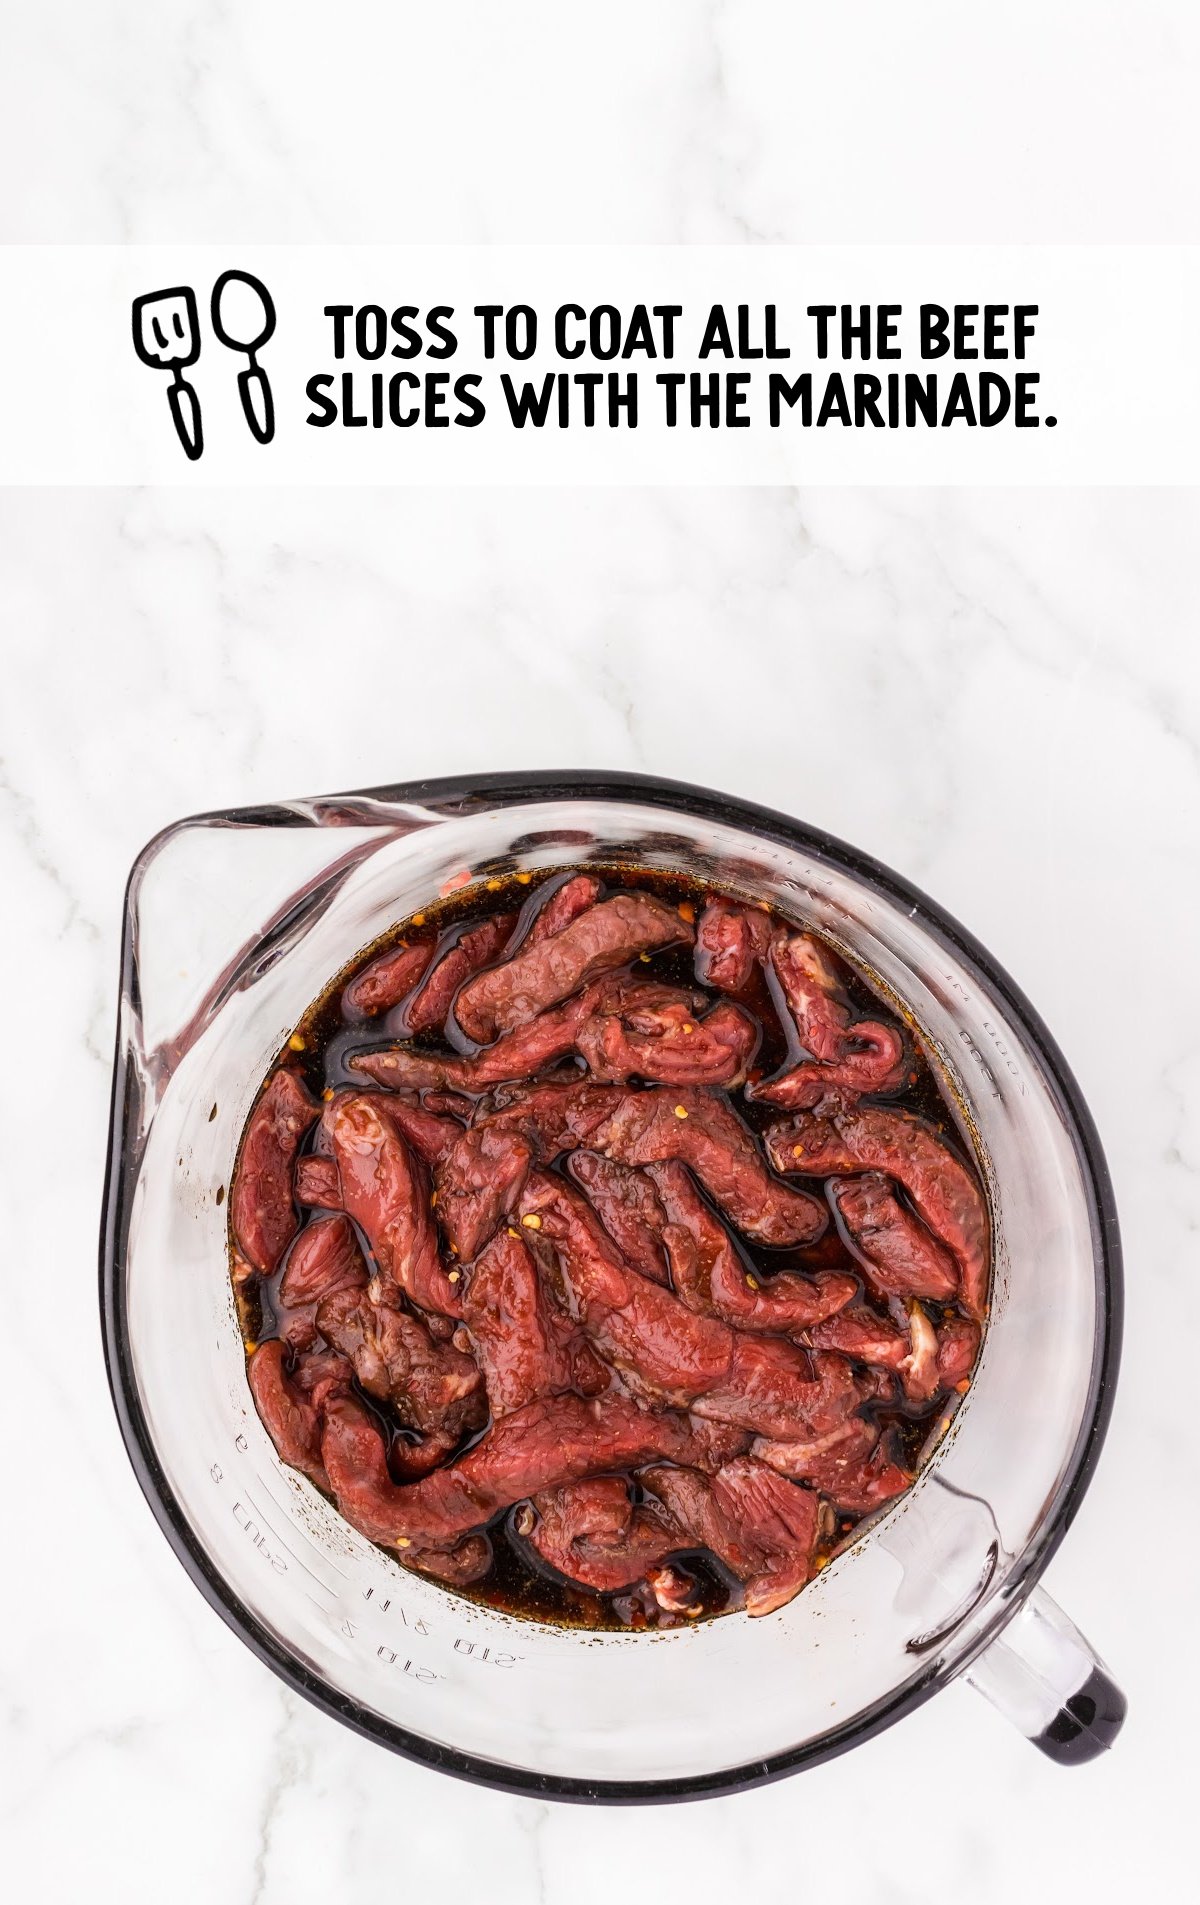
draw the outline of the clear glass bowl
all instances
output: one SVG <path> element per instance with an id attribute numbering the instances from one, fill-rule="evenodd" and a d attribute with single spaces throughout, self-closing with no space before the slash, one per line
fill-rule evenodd
<path id="1" fill-rule="evenodd" d="M 932 902 L 867 857 L 788 818 L 703 789 L 634 776 L 543 773 L 434 781 L 185 820 L 153 839 L 137 859 L 128 888 L 102 1264 L 103 1325 L 112 1392 L 131 1460 L 163 1531 L 206 1598 L 261 1659 L 323 1709 L 388 1747 L 446 1770 L 513 1790 L 595 1800 L 663 1800 L 731 1790 L 825 1759 L 877 1731 L 963 1673 L 1057 1760 L 1083 1760 L 1111 1742 L 1125 1703 L 1085 1640 L 1036 1584 L 1092 1474 L 1110 1410 L 1120 1342 L 1120 1251 L 1110 1182 L 1090 1116 L 1045 1026 L 991 957 Z M 464 873 L 621 860 L 691 871 L 813 922 L 913 1019 L 956 1104 L 988 1185 L 996 1246 L 992 1315 L 974 1384 L 918 1482 L 789 1606 L 764 1620 L 735 1615 L 667 1634 L 583 1634 L 497 1614 L 409 1573 L 355 1533 L 308 1482 L 281 1464 L 251 1404 L 227 1271 L 225 1199 L 242 1125 L 266 1069 L 309 1003 L 354 954 Z"/>

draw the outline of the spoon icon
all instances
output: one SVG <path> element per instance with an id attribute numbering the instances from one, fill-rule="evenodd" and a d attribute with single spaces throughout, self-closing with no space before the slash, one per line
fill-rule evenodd
<path id="1" fill-rule="evenodd" d="M 225 347 L 247 353 L 249 365 L 239 372 L 237 381 L 243 410 L 250 431 L 261 444 L 270 443 L 274 434 L 274 407 L 270 383 L 255 355 L 269 340 L 275 331 L 276 315 L 271 296 L 262 282 L 249 273 L 229 269 L 216 280 L 211 297 L 211 320 L 216 336 Z"/>

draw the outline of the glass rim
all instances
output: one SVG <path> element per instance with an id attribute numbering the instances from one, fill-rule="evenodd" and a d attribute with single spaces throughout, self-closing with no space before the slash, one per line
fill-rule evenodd
<path id="1" fill-rule="evenodd" d="M 293 1690 L 364 1737 L 418 1764 L 515 1795 L 588 1803 L 649 1804 L 728 1795 L 830 1760 L 888 1728 L 938 1691 L 993 1640 L 1035 1585 L 1071 1524 L 1095 1471 L 1111 1418 L 1120 1358 L 1123 1312 L 1122 1252 L 1112 1179 L 1092 1116 L 1061 1049 L 1031 1002 L 990 952 L 940 904 L 882 862 L 821 829 L 734 795 L 643 773 L 566 769 L 435 777 L 270 805 L 204 812 L 182 818 L 155 834 L 134 859 L 124 897 L 119 1001 L 139 1012 L 133 929 L 139 874 L 168 839 L 192 827 L 268 828 L 323 825 L 321 809 L 358 801 L 387 806 L 428 806 L 445 814 L 584 798 L 645 804 L 726 825 L 826 861 L 910 912 L 929 933 L 974 968 L 1011 1014 L 1051 1084 L 1077 1152 L 1090 1201 L 1098 1298 L 1088 1405 L 1057 1492 L 1031 1542 L 1018 1558 L 993 1615 L 948 1674 L 935 1662 L 898 1690 L 814 1741 L 747 1764 L 706 1774 L 627 1781 L 539 1773 L 447 1747 L 375 1714 L 307 1668 L 241 1601 L 192 1532 L 158 1457 L 137 1392 L 124 1294 L 131 1196 L 139 1174 L 143 1147 L 127 1153 L 124 1134 L 135 1080 L 130 1070 L 124 1011 L 118 1013 L 99 1262 L 101 1330 L 109 1386 L 125 1449 L 143 1493 L 171 1548 L 205 1599 L 248 1648 Z M 379 814 L 363 815 L 363 825 L 379 824 Z"/>

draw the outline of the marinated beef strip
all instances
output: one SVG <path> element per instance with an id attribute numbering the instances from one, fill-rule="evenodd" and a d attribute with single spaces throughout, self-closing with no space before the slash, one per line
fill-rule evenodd
<path id="1" fill-rule="evenodd" d="M 582 1189 L 626 1264 L 654 1283 L 668 1285 L 669 1275 L 662 1239 L 667 1217 L 649 1174 L 585 1150 L 573 1152 L 566 1163 L 569 1174 Z"/>
<path id="2" fill-rule="evenodd" d="M 531 1175 L 520 1203 L 522 1224 L 553 1244 L 572 1304 L 595 1348 L 637 1392 L 658 1405 L 685 1406 L 726 1377 L 731 1359 L 730 1333 L 714 1321 L 692 1317 L 668 1291 L 647 1281 L 626 1265 L 586 1200 L 558 1178 L 537 1171 Z"/>
<path id="3" fill-rule="evenodd" d="M 752 1085 L 747 1095 L 789 1109 L 808 1109 L 831 1097 L 849 1103 L 866 1093 L 885 1094 L 897 1091 L 906 1079 L 905 1041 L 897 1028 L 875 1020 L 854 1020 L 836 969 L 821 942 L 810 934 L 778 929 L 771 938 L 770 966 L 793 1019 L 799 1043 L 812 1060 L 789 1068 L 774 1079 Z"/>
<path id="4" fill-rule="evenodd" d="M 669 986 L 627 981 L 611 984 L 598 1000 L 596 1009 L 583 1018 L 576 1035 L 576 1049 L 587 1064 L 592 1077 L 601 1082 L 622 1082 L 634 1077 L 674 1086 L 731 1086 L 741 1082 L 759 1041 L 756 1023 L 740 1007 L 725 1000 L 698 1017 L 696 996 Z"/>
<path id="5" fill-rule="evenodd" d="M 348 1360 L 337 1352 L 326 1348 L 303 1354 L 298 1357 L 291 1379 L 295 1387 L 320 1414 L 326 1401 L 331 1395 L 349 1393 L 354 1371 Z"/>
<path id="6" fill-rule="evenodd" d="M 556 933 L 522 948 L 510 959 L 467 981 L 455 1001 L 455 1016 L 463 1033 L 480 1045 L 533 1020 L 538 1014 L 572 996 L 591 980 L 624 966 L 639 955 L 691 940 L 692 930 L 674 909 L 644 892 L 624 892 L 589 907 Z"/>
<path id="7" fill-rule="evenodd" d="M 707 902 L 697 927 L 695 969 L 702 984 L 728 993 L 739 994 L 747 991 L 758 965 L 768 957 L 772 929 L 769 915 L 765 910 L 715 896 Z"/>
<path id="8" fill-rule="evenodd" d="M 592 1085 L 574 1073 L 567 1079 L 547 1081 L 538 1085 L 501 1087 L 476 1112 L 476 1125 L 518 1131 L 530 1142 L 539 1163 L 550 1163 L 563 1152 L 590 1144 L 594 1133 L 624 1101 L 626 1094 L 622 1087 Z"/>
<path id="9" fill-rule="evenodd" d="M 528 1078 L 556 1060 L 577 1052 L 586 1060 L 591 1076 L 601 1082 L 622 1082 L 634 1076 L 666 1083 L 728 1085 L 739 1082 L 758 1041 L 757 1027 L 741 1009 L 726 1002 L 697 1018 L 699 995 L 680 988 L 643 981 L 610 978 L 596 982 L 470 1057 L 433 1054 L 403 1045 L 354 1055 L 349 1066 L 385 1087 L 449 1088 L 480 1094 L 495 1085 Z"/>
<path id="10" fill-rule="evenodd" d="M 316 1303 L 291 1308 L 281 1304 L 276 1306 L 276 1325 L 279 1338 L 290 1353 L 299 1354 L 312 1350 L 318 1346 L 319 1338 L 316 1322 Z"/>
<path id="11" fill-rule="evenodd" d="M 659 1406 L 690 1407 L 696 1413 L 757 1433 L 785 1437 L 809 1433 L 833 1411 L 843 1413 L 858 1405 L 859 1395 L 846 1364 L 838 1364 L 844 1380 L 839 1384 L 830 1365 L 839 1359 L 815 1359 L 779 1338 L 745 1336 L 714 1318 L 693 1315 L 672 1293 L 645 1280 L 625 1264 L 587 1202 L 560 1179 L 534 1171 L 520 1202 L 522 1221 L 553 1242 L 572 1301 L 592 1345 L 636 1393 Z"/>
<path id="12" fill-rule="evenodd" d="M 782 1184 L 767 1168 L 750 1131 L 719 1098 L 696 1088 L 652 1089 L 624 1094 L 614 1112 L 587 1135 L 588 1146 L 623 1164 L 642 1166 L 676 1159 L 688 1165 L 720 1209 L 746 1235 L 769 1245 L 791 1245 L 812 1242 L 827 1228 L 827 1211 L 813 1196 Z"/>
<path id="13" fill-rule="evenodd" d="M 259 1415 L 282 1461 L 298 1469 L 323 1488 L 330 1487 L 321 1456 L 321 1416 L 317 1408 L 288 1377 L 285 1366 L 286 1346 L 280 1338 L 274 1338 L 259 1345 L 248 1360 L 248 1377 L 252 1395 Z"/>
<path id="14" fill-rule="evenodd" d="M 335 1500 L 346 1518 L 370 1539 L 398 1547 L 451 1549 L 466 1534 L 485 1525 L 502 1509 L 549 1489 L 596 1474 L 635 1469 L 655 1460 L 688 1461 L 697 1440 L 685 1416 L 645 1410 L 614 1390 L 591 1400 L 573 1394 L 535 1400 L 493 1423 L 477 1443 L 451 1464 L 410 1485 L 396 1487 L 388 1474 L 381 1430 L 362 1405 L 350 1397 L 335 1397 L 326 1405 L 321 1453 Z"/>
<path id="15" fill-rule="evenodd" d="M 888 1440 L 875 1426 L 857 1417 L 822 1437 L 805 1442 L 754 1441 L 751 1452 L 753 1456 L 782 1475 L 807 1483 L 810 1489 L 829 1500 L 837 1511 L 854 1516 L 873 1512 L 909 1488 L 914 1476 L 899 1466 L 889 1453 Z"/>
<path id="16" fill-rule="evenodd" d="M 673 1291 L 688 1308 L 699 1314 L 716 1316 L 737 1328 L 788 1334 L 815 1324 L 845 1308 L 858 1295 L 858 1279 L 844 1272 L 822 1271 L 807 1275 L 782 1270 L 765 1279 L 755 1275 L 741 1256 L 732 1238 L 697 1191 L 688 1169 L 677 1161 L 646 1166 L 662 1215 L 661 1237 L 668 1253 Z"/>
<path id="17" fill-rule="evenodd" d="M 283 1068 L 273 1074 L 250 1115 L 239 1155 L 231 1192 L 231 1220 L 234 1243 L 253 1269 L 262 1276 L 272 1276 L 299 1226 L 293 1199 L 293 1174 L 300 1145 L 318 1115 L 318 1105 L 295 1072 Z"/>
<path id="18" fill-rule="evenodd" d="M 347 1286 L 366 1289 L 368 1271 L 351 1222 L 342 1213 L 315 1220 L 300 1232 L 287 1254 L 274 1305 L 281 1338 L 293 1352 L 314 1348 L 318 1334 L 316 1311 L 323 1298 Z"/>
<path id="19" fill-rule="evenodd" d="M 456 942 L 437 962 L 404 1014 L 407 1030 L 411 1033 L 442 1030 L 449 1016 L 457 993 L 462 985 L 502 955 L 511 937 L 518 916 L 513 913 L 503 913 L 463 932 Z"/>
<path id="20" fill-rule="evenodd" d="M 940 1139 L 932 1126 L 911 1113 L 874 1106 L 860 1106 L 824 1116 L 802 1114 L 772 1126 L 767 1134 L 767 1152 L 777 1170 L 819 1177 L 879 1171 L 902 1185 L 921 1219 L 953 1256 L 958 1267 L 958 1300 L 971 1319 L 981 1321 L 986 1311 L 989 1270 L 989 1237 L 986 1205 L 973 1177 Z"/>
<path id="21" fill-rule="evenodd" d="M 774 1441 L 769 1438 L 755 1438 L 750 1445 L 750 1454 L 795 1480 L 807 1482 L 820 1493 L 829 1493 L 828 1482 L 858 1467 L 874 1449 L 880 1438 L 879 1427 L 861 1415 L 854 1415 L 819 1435 L 804 1440 Z"/>
<path id="22" fill-rule="evenodd" d="M 493 1238 L 469 1272 L 463 1303 L 465 1329 L 484 1379 L 493 1419 L 505 1416 L 536 1399 L 562 1393 L 581 1386 L 606 1387 L 610 1377 L 565 1316 L 557 1311 L 543 1284 L 532 1254 L 520 1234 L 504 1230 Z M 581 1356 L 589 1358 L 590 1368 L 582 1367 Z"/>
<path id="23" fill-rule="evenodd" d="M 349 1061 L 350 1067 L 390 1090 L 397 1087 L 446 1088 L 480 1095 L 496 1084 L 523 1080 L 575 1050 L 577 1033 L 583 1017 L 593 1007 L 590 993 L 586 992 L 546 1012 L 472 1056 L 431 1053 L 403 1045 L 356 1054 Z"/>
<path id="24" fill-rule="evenodd" d="M 326 1340 L 350 1362 L 360 1386 L 370 1395 L 391 1404 L 403 1425 L 422 1433 L 446 1432 L 452 1447 L 465 1432 L 482 1427 L 487 1415 L 483 1378 L 474 1359 L 452 1344 L 435 1341 L 423 1321 L 415 1315 L 374 1304 L 365 1289 L 349 1287 L 324 1298 L 317 1310 L 317 1326 Z"/>
<path id="25" fill-rule="evenodd" d="M 657 1504 L 634 1505 L 626 1481 L 609 1476 L 589 1479 L 539 1493 L 532 1501 L 535 1519 L 525 1538 L 543 1561 L 574 1582 L 602 1593 L 613 1593 L 637 1583 L 680 1548 L 688 1545 L 688 1537 L 665 1509 Z"/>
<path id="26" fill-rule="evenodd" d="M 602 890 L 602 882 L 598 877 L 588 874 L 578 874 L 568 879 L 545 900 L 535 915 L 523 942 L 524 947 L 536 944 L 559 933 L 576 918 L 596 903 Z"/>
<path id="27" fill-rule="evenodd" d="M 311 1154 L 299 1158 L 296 1163 L 294 1193 L 296 1202 L 304 1207 L 336 1211 L 341 1209 L 341 1188 L 336 1164 L 332 1157 Z"/>
<path id="28" fill-rule="evenodd" d="M 818 1531 L 819 1501 L 813 1492 L 799 1488 L 753 1457 L 743 1457 L 722 1467 L 710 1478 L 688 1468 L 649 1467 L 641 1472 L 642 1484 L 661 1500 L 673 1519 L 691 1533 L 691 1545 L 709 1548 L 744 1585 L 746 1613 L 756 1617 L 772 1613 L 792 1599 L 810 1578 Z"/>
<path id="29" fill-rule="evenodd" d="M 405 1565 L 447 1585 L 464 1588 L 482 1579 L 490 1572 L 493 1562 L 492 1544 L 486 1535 L 479 1534 L 466 1537 L 451 1551 L 444 1552 L 436 1550 L 412 1551 L 401 1557 Z"/>
<path id="30" fill-rule="evenodd" d="M 815 1349 L 834 1352 L 896 1374 L 909 1401 L 928 1402 L 942 1385 L 938 1371 L 938 1340 L 936 1330 L 919 1303 L 912 1301 L 907 1308 L 907 1333 L 863 1306 L 853 1306 L 803 1332 L 798 1340 Z"/>
<path id="31" fill-rule="evenodd" d="M 726 1382 L 692 1403 L 694 1414 L 709 1416 L 750 1432 L 786 1440 L 824 1432 L 857 1409 L 866 1394 L 846 1360 L 838 1355 L 807 1353 L 785 1340 L 769 1336 L 751 1336 L 735 1330 L 730 1370 Z"/>
<path id="32" fill-rule="evenodd" d="M 419 1308 L 457 1319 L 461 1316 L 461 1294 L 440 1261 L 430 1205 L 430 1189 L 425 1169 L 402 1139 L 381 1103 L 381 1094 L 338 1093 L 327 1108 L 329 1136 L 339 1172 L 345 1210 L 366 1236 L 377 1268 L 370 1287 L 373 1300 L 396 1308 L 403 1293 Z"/>
<path id="33" fill-rule="evenodd" d="M 365 1085 L 358 1095 L 387 1117 L 391 1125 L 425 1164 L 436 1164 L 459 1135 L 472 1111 L 472 1103 L 449 1093 L 427 1093 L 423 1102 L 414 1089 L 372 1091 Z M 316 1136 L 316 1151 L 311 1159 L 301 1159 L 297 1167 L 298 1178 L 302 1166 L 310 1163 L 332 1169 L 332 1182 L 337 1182 L 336 1164 L 331 1156 L 333 1121 L 347 1093 L 344 1089 L 334 1093 L 325 1105 Z M 318 1176 L 318 1189 L 324 1180 Z M 338 1192 L 340 1208 L 340 1182 Z"/>
<path id="34" fill-rule="evenodd" d="M 954 1256 L 935 1240 L 913 1214 L 901 1206 L 888 1179 L 879 1172 L 867 1172 L 863 1176 L 830 1180 L 828 1193 L 844 1233 L 870 1287 L 880 1297 L 924 1298 L 943 1303 L 954 1301 L 960 1280 Z"/>
<path id="35" fill-rule="evenodd" d="M 694 1412 L 691 1416 L 687 1450 L 674 1458 L 706 1473 L 713 1473 L 730 1461 L 748 1452 L 754 1438 L 752 1433 L 724 1421 L 703 1417 Z"/>
<path id="36" fill-rule="evenodd" d="M 462 1122 L 455 1116 L 438 1115 L 433 1108 L 416 1102 L 415 1094 L 402 1094 L 390 1092 L 386 1096 L 385 1109 L 389 1118 L 404 1139 L 427 1165 L 436 1165 L 460 1136 L 463 1128 Z"/>
<path id="37" fill-rule="evenodd" d="M 959 1316 L 951 1316 L 944 1321 L 938 1332 L 937 1366 L 942 1388 L 965 1388 L 979 1351 L 981 1336 L 980 1325 L 974 1320 Z"/>
<path id="38" fill-rule="evenodd" d="M 287 1257 L 278 1291 L 279 1300 L 290 1309 L 317 1302 L 347 1286 L 365 1288 L 368 1281 L 367 1268 L 352 1225 L 343 1212 L 313 1220 L 298 1236 Z"/>
<path id="39" fill-rule="evenodd" d="M 520 1131 L 491 1128 L 486 1124 L 462 1132 L 435 1170 L 438 1219 L 452 1249 L 463 1262 L 473 1259 L 517 1204 L 534 1158 L 531 1143 Z"/>
<path id="40" fill-rule="evenodd" d="M 422 1094 L 421 1102 L 425 1110 L 464 1125 L 471 1121 L 474 1111 L 474 1104 L 470 1098 L 452 1090 L 429 1090 Z"/>
<path id="41" fill-rule="evenodd" d="M 342 997 L 344 1012 L 352 1019 L 373 1017 L 391 1009 L 404 1000 L 423 977 L 436 950 L 432 940 L 410 944 L 403 941 L 375 959 L 345 987 Z"/>

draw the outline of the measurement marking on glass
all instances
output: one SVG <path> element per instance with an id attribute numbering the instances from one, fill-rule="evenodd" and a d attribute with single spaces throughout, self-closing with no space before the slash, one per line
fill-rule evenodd
<path id="1" fill-rule="evenodd" d="M 243 1492 L 245 1501 L 264 1527 L 304 1572 L 310 1576 L 324 1592 L 337 1598 L 338 1590 L 327 1583 L 309 1567 L 268 1522 L 247 1492 Z"/>
<path id="2" fill-rule="evenodd" d="M 332 1570 L 343 1580 L 349 1580 L 349 1575 L 337 1565 L 313 1539 L 293 1519 L 287 1503 L 279 1499 L 268 1485 L 265 1476 L 261 1478 L 263 1486 L 273 1503 L 285 1517 L 288 1526 L 308 1542 Z"/>
<path id="3" fill-rule="evenodd" d="M 294 1521 L 288 1504 L 280 1499 L 269 1486 L 266 1474 L 258 1477 L 272 1502 L 280 1511 L 289 1527 L 304 1538 L 314 1550 L 343 1581 L 349 1581 L 350 1575 L 338 1566 L 312 1538 Z M 239 1434 L 235 1439 L 234 1446 L 241 1453 L 248 1452 L 249 1445 L 243 1435 Z M 214 1481 L 219 1482 L 224 1478 L 218 1464 L 214 1464 L 210 1472 Z M 337 1592 L 322 1581 L 321 1585 L 329 1592 Z M 299 1565 L 305 1567 L 299 1556 L 293 1555 Z M 305 1568 L 310 1574 L 314 1571 Z"/>

